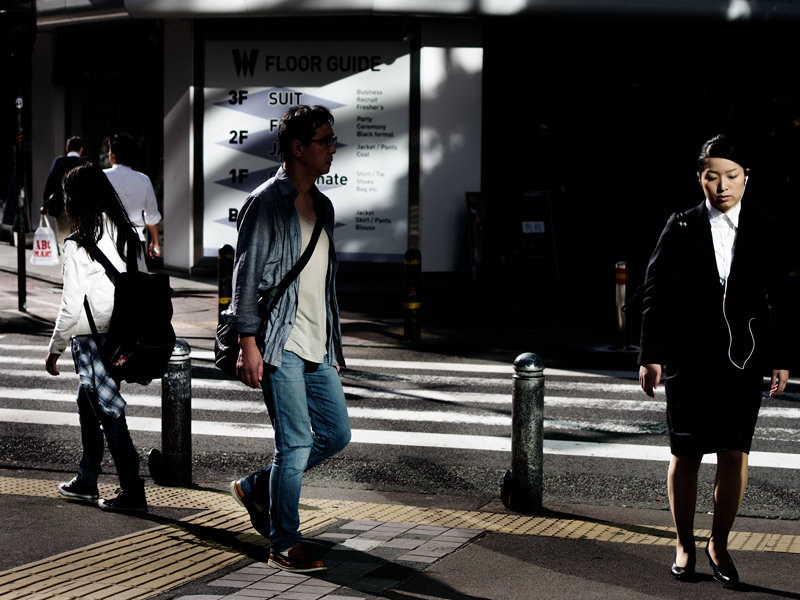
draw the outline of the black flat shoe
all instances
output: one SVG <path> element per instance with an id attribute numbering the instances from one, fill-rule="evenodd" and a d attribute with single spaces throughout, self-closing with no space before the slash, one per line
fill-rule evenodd
<path id="1" fill-rule="evenodd" d="M 679 567 L 674 561 L 670 569 L 670 575 L 675 579 L 681 581 L 688 581 L 694 579 L 696 575 L 696 556 L 691 555 L 685 567 Z"/>
<path id="2" fill-rule="evenodd" d="M 732 566 L 728 569 L 721 569 L 713 560 L 706 545 L 705 551 L 712 569 L 714 579 L 724 585 L 729 586 L 735 586 L 739 584 L 739 576 L 735 566 Z"/>

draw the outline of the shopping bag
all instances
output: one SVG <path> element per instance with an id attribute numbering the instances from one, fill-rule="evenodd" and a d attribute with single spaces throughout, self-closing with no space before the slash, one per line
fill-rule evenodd
<path id="1" fill-rule="evenodd" d="M 32 265 L 52 266 L 59 264 L 56 236 L 54 230 L 50 227 L 49 222 L 46 216 L 40 214 L 40 223 L 34 234 L 33 247 L 33 254 L 30 261 Z"/>

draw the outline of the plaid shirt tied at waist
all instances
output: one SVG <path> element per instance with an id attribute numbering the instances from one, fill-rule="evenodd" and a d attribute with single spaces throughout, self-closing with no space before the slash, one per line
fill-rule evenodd
<path id="1" fill-rule="evenodd" d="M 120 417 L 126 405 L 125 401 L 121 395 L 118 384 L 109 374 L 103 362 L 94 339 L 90 334 L 72 337 L 72 351 L 76 372 L 79 376 L 81 386 L 96 394 L 100 407 L 105 413 L 114 418 Z M 105 340 L 105 335 L 99 334 L 101 345 Z"/>

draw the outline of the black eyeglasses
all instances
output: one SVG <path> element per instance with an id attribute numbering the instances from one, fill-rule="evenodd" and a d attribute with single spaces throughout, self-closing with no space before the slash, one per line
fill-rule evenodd
<path id="1" fill-rule="evenodd" d="M 329 147 L 334 147 L 337 141 L 337 136 L 327 136 L 327 137 L 315 139 L 311 139 L 310 142 L 314 142 L 323 144 Z"/>

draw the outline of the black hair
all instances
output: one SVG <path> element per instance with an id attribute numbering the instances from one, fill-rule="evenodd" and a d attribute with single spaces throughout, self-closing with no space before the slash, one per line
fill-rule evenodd
<path id="1" fill-rule="evenodd" d="M 97 244 L 104 234 L 103 216 L 104 212 L 117 228 L 116 248 L 121 258 L 126 259 L 125 248 L 139 248 L 138 237 L 116 192 L 103 170 L 92 162 L 84 162 L 73 168 L 66 173 L 63 180 L 63 187 L 66 211 L 70 218 L 74 231 L 72 235 L 77 244 L 88 251 Z"/>
<path id="2" fill-rule="evenodd" d="M 697 162 L 698 175 L 705 169 L 705 160 L 709 158 L 721 158 L 730 160 L 745 168 L 749 167 L 749 160 L 743 148 L 731 138 L 724 134 L 719 134 L 706 141 L 702 146 Z"/>
<path id="3" fill-rule="evenodd" d="M 84 148 L 84 141 L 81 137 L 77 136 L 70 136 L 67 140 L 65 145 L 67 152 L 78 152 Z"/>
<path id="4" fill-rule="evenodd" d="M 133 137 L 126 133 L 116 133 L 109 140 L 109 151 L 114 154 L 116 163 L 132 167 L 134 166 L 135 160 L 136 149 Z"/>
<path id="5" fill-rule="evenodd" d="M 278 126 L 278 138 L 281 161 L 292 160 L 291 145 L 294 140 L 299 140 L 303 146 L 309 145 L 317 129 L 326 124 L 333 126 L 334 118 L 331 113 L 326 107 L 319 105 L 299 105 L 290 108 L 285 112 Z"/>

